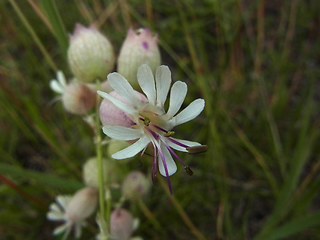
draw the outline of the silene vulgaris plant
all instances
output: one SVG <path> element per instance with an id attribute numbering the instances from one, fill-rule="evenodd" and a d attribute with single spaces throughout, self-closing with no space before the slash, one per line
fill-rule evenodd
<path id="1" fill-rule="evenodd" d="M 111 159 L 127 159 L 132 158 L 141 152 L 152 156 L 151 178 L 154 182 L 157 172 L 166 177 L 170 194 L 173 194 L 172 188 L 169 177 L 177 171 L 176 161 L 180 162 L 190 176 L 193 173 L 190 168 L 175 152 L 199 153 L 206 150 L 206 146 L 196 142 L 175 138 L 174 128 L 195 118 L 203 111 L 205 104 L 204 99 L 196 99 L 180 112 L 180 109 L 185 99 L 188 89 L 186 83 L 177 81 L 172 84 L 171 73 L 168 66 L 160 65 L 161 57 L 157 42 L 158 36 L 152 34 L 149 29 L 140 29 L 136 31 L 130 28 L 121 50 L 117 61 L 110 40 L 92 26 L 87 28 L 77 23 L 74 33 L 70 38 L 70 44 L 68 52 L 68 59 L 70 68 L 73 76 L 69 82 L 62 71 L 57 71 L 57 79 L 51 80 L 50 86 L 59 96 L 66 111 L 84 118 L 94 130 L 95 134 L 93 142 L 96 146 L 96 155 L 88 159 L 83 165 L 83 174 L 84 188 L 71 195 L 58 195 L 55 203 L 51 204 L 47 216 L 48 220 L 64 222 L 54 230 L 54 234 L 64 233 L 63 239 L 67 238 L 70 232 L 74 229 L 76 239 L 81 237 L 82 227 L 86 227 L 88 218 L 93 215 L 98 205 L 101 207 L 96 219 L 100 230 L 95 239 L 103 240 L 110 239 L 117 240 L 142 239 L 138 237 L 130 237 L 138 225 L 139 220 L 134 218 L 130 212 L 123 207 L 123 203 L 127 200 L 132 204 L 139 202 L 148 195 L 151 185 L 150 178 L 146 178 L 144 173 L 134 170 L 124 174 L 121 170 L 121 165 Z M 118 200 L 112 199 L 112 189 L 121 188 L 121 196 Z M 106 144 L 108 148 L 108 156 L 103 156 L 102 151 Z M 118 72 L 110 73 L 113 68 L 116 61 Z M 170 99 L 167 110 L 165 106 L 168 95 Z M 106 140 L 101 139 L 103 130 Z M 148 147 L 153 148 L 153 152 L 149 153 Z M 110 149 L 117 149 L 112 154 Z M 134 89 L 142 89 L 142 93 Z"/>

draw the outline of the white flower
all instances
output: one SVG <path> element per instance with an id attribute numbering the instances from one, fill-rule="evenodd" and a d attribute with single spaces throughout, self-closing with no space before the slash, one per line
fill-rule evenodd
<path id="1" fill-rule="evenodd" d="M 86 225 L 85 221 L 94 211 L 96 207 L 97 203 L 97 197 L 98 193 L 95 188 L 87 187 L 76 192 L 74 196 L 64 196 L 60 195 L 56 197 L 56 203 L 52 203 L 50 206 L 50 210 L 47 214 L 47 219 L 54 221 L 64 221 L 64 224 L 56 228 L 53 233 L 55 235 L 65 232 L 62 239 L 66 239 L 73 227 L 75 231 L 75 237 L 80 239 L 81 233 L 81 228 Z"/>
<path id="2" fill-rule="evenodd" d="M 130 146 L 112 155 L 114 159 L 123 159 L 133 157 L 138 153 L 145 150 L 150 142 L 154 148 L 153 178 L 155 176 L 157 167 L 157 158 L 160 173 L 167 178 L 170 191 L 172 192 L 169 176 L 176 173 L 177 167 L 171 155 L 178 159 L 183 166 L 190 172 L 189 168 L 176 154 L 173 149 L 180 151 L 187 152 L 190 148 L 201 145 L 200 143 L 178 139 L 172 137 L 173 133 L 172 129 L 176 126 L 192 120 L 200 114 L 204 108 L 205 102 L 203 99 L 196 99 L 178 114 L 177 114 L 185 98 L 187 91 L 187 85 L 183 82 L 179 81 L 175 82 L 171 88 L 169 108 L 165 113 L 164 105 L 171 85 L 171 73 L 168 67 L 163 65 L 157 68 L 156 72 L 155 79 L 149 66 L 144 64 L 138 68 L 137 76 L 139 84 L 149 102 L 144 102 L 139 99 L 131 86 L 125 78 L 118 73 L 112 73 L 108 75 L 108 81 L 113 89 L 130 104 L 127 104 L 114 97 L 109 94 L 99 91 L 98 94 L 111 102 L 125 113 L 135 123 L 130 127 L 112 125 L 104 125 L 103 132 L 110 137 L 119 140 L 138 140 Z"/>

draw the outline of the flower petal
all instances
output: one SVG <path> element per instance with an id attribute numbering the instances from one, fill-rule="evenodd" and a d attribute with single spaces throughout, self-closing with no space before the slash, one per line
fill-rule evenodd
<path id="1" fill-rule="evenodd" d="M 182 124 L 191 120 L 198 116 L 202 111 L 203 110 L 205 105 L 205 101 L 202 99 L 196 99 L 191 103 L 183 110 L 169 121 L 175 126 Z"/>
<path id="2" fill-rule="evenodd" d="M 155 105 L 156 97 L 155 83 L 153 74 L 151 68 L 146 64 L 144 64 L 140 66 L 137 73 L 137 78 L 140 86 L 143 91 L 146 95 L 149 101 L 152 105 Z"/>
<path id="3" fill-rule="evenodd" d="M 133 115 L 137 112 L 134 108 L 127 104 L 126 104 L 119 100 L 113 97 L 109 94 L 101 91 L 97 91 L 98 94 L 102 97 L 108 100 L 121 110 L 126 113 L 129 114 Z"/>
<path id="4" fill-rule="evenodd" d="M 47 218 L 48 220 L 57 221 L 64 220 L 65 218 L 65 214 L 61 212 L 55 212 L 51 211 L 47 213 Z"/>
<path id="5" fill-rule="evenodd" d="M 59 195 L 56 198 L 57 203 L 59 203 L 62 208 L 65 209 L 66 209 L 67 206 L 71 200 L 72 197 L 71 196 Z"/>
<path id="6" fill-rule="evenodd" d="M 51 203 L 53 204 L 50 204 L 49 209 L 50 207 L 50 211 L 57 212 L 61 212 L 61 208 L 55 203 Z"/>
<path id="7" fill-rule="evenodd" d="M 50 88 L 55 92 L 61 94 L 63 94 L 63 87 L 58 81 L 53 79 L 53 80 L 50 81 Z"/>
<path id="8" fill-rule="evenodd" d="M 177 167 L 169 151 L 164 144 L 160 144 L 161 151 L 163 152 L 165 158 L 165 162 L 167 167 L 168 173 L 169 176 L 173 175 L 177 170 Z M 166 176 L 166 174 L 163 162 L 160 157 L 160 153 L 159 155 L 158 164 L 159 170 L 161 175 Z"/>
<path id="9" fill-rule="evenodd" d="M 69 222 L 67 222 L 62 225 L 54 229 L 54 230 L 53 234 L 56 235 L 57 235 L 69 229 L 71 230 L 71 226 Z"/>
<path id="10" fill-rule="evenodd" d="M 126 128 L 128 127 L 118 126 L 107 125 L 103 127 L 103 132 L 108 136 L 111 138 L 119 140 L 133 140 L 141 137 L 142 134 L 140 129 Z"/>
<path id="11" fill-rule="evenodd" d="M 174 83 L 171 89 L 170 96 L 170 101 L 169 108 L 167 112 L 164 117 L 164 118 L 168 120 L 174 116 L 179 110 L 186 96 L 187 92 L 187 86 L 184 82 L 178 81 Z"/>
<path id="12" fill-rule="evenodd" d="M 149 137 L 143 136 L 145 137 L 140 138 L 139 140 L 128 147 L 112 155 L 112 158 L 117 159 L 124 159 L 129 158 L 134 156 L 141 151 L 147 146 L 150 141 Z"/>
<path id="13" fill-rule="evenodd" d="M 157 104 L 158 106 L 163 107 L 164 104 L 166 100 L 167 96 L 171 83 L 171 72 L 167 66 L 161 65 L 163 66 L 158 67 L 156 71 L 156 82 L 157 100 Z"/>
<path id="14" fill-rule="evenodd" d="M 110 85 L 117 93 L 130 102 L 131 105 L 135 106 L 139 106 L 140 101 L 138 99 L 132 87 L 129 83 L 123 76 L 116 72 L 108 74 L 107 78 Z"/>
<path id="15" fill-rule="evenodd" d="M 200 143 L 186 140 L 179 139 L 173 138 L 172 139 L 180 143 L 189 147 L 198 146 L 202 145 Z M 180 151 L 184 152 L 188 152 L 188 150 L 186 150 L 186 148 L 175 143 L 170 141 L 167 141 L 167 144 L 174 149 Z"/>

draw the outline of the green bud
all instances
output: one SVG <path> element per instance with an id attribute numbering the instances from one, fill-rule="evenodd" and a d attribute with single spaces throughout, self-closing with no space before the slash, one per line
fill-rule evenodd
<path id="1" fill-rule="evenodd" d="M 72 72 L 79 81 L 86 82 L 95 82 L 97 78 L 102 80 L 106 79 L 107 74 L 111 72 L 114 66 L 115 58 L 113 48 L 107 37 L 101 34 L 96 28 L 92 26 L 87 28 L 77 23 L 74 33 L 70 39 L 70 45 L 68 51 L 68 59 L 70 67 Z"/>

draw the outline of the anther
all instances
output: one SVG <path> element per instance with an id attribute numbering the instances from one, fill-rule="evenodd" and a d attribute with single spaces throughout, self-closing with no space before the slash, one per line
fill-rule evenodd
<path id="1" fill-rule="evenodd" d="M 175 134 L 175 132 L 173 131 L 169 131 L 162 136 L 167 137 L 169 137 Z"/>
<path id="2" fill-rule="evenodd" d="M 193 172 L 189 166 L 185 166 L 184 168 L 186 172 L 189 176 L 192 176 L 193 174 Z"/>
<path id="3" fill-rule="evenodd" d="M 207 150 L 207 145 L 199 145 L 201 146 L 186 147 L 186 149 L 188 152 L 188 153 L 192 154 L 196 154 L 206 152 Z"/>

